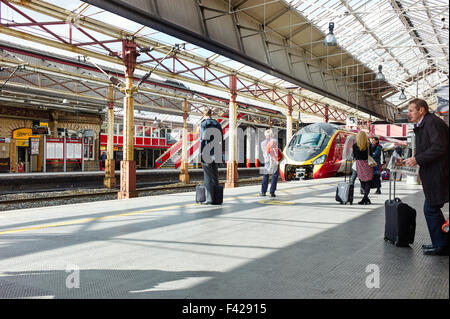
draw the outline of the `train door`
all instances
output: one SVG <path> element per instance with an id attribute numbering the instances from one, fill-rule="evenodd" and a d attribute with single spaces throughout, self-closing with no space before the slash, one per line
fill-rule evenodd
<path id="1" fill-rule="evenodd" d="M 338 134 L 336 139 L 335 156 L 335 161 L 336 167 L 340 172 L 341 167 L 340 167 L 343 162 L 342 163 L 343 147 L 345 138 L 343 135 L 339 134 Z"/>

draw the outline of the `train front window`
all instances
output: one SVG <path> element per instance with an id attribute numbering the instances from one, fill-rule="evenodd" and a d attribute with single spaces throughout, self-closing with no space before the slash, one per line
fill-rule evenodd
<path id="1" fill-rule="evenodd" d="M 312 148 L 316 149 L 321 147 L 326 135 L 317 133 L 306 132 L 302 134 L 298 134 L 292 141 L 290 145 L 292 148 L 292 146 L 297 147 L 303 147 Z"/>
<path id="2" fill-rule="evenodd" d="M 292 140 L 289 146 L 288 151 L 288 155 L 293 159 L 301 162 L 312 158 L 322 152 L 326 146 L 329 140 L 329 136 L 324 133 L 308 132 L 304 132 L 296 135 Z"/>

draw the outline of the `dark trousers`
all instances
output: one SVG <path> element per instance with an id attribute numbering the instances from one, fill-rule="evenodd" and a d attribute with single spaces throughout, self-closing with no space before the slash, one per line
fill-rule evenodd
<path id="1" fill-rule="evenodd" d="M 274 194 L 276 190 L 279 172 L 278 167 L 272 175 L 270 191 L 271 194 Z M 267 172 L 268 166 L 266 163 L 267 167 L 265 167 L 265 174 L 263 174 L 263 177 L 261 191 L 262 193 L 266 193 L 268 188 L 268 183 L 269 175 Z"/>
<path id="2" fill-rule="evenodd" d="M 371 185 L 371 181 L 361 181 L 360 179 L 361 187 L 364 193 L 363 200 L 368 200 L 368 196 L 370 192 Z"/>
<path id="3" fill-rule="evenodd" d="M 357 173 L 355 169 L 354 171 L 352 168 L 352 174 L 350 180 L 350 184 L 354 185 L 355 181 L 357 177 Z"/>
<path id="4" fill-rule="evenodd" d="M 429 205 L 428 201 L 425 199 L 424 206 L 424 213 L 428 228 L 432 243 L 433 247 L 441 247 L 449 245 L 448 238 L 448 233 L 444 233 L 441 228 L 445 221 L 445 219 L 440 208 L 443 206 L 433 206 Z"/>
<path id="5" fill-rule="evenodd" d="M 206 163 L 202 163 L 203 170 L 204 174 L 204 182 L 206 198 L 206 202 L 208 203 L 212 203 L 213 199 L 212 198 L 212 193 L 214 190 L 214 186 L 218 186 L 219 185 L 218 178 L 218 169 L 217 164 L 213 161 L 213 162 L 208 164 Z"/>

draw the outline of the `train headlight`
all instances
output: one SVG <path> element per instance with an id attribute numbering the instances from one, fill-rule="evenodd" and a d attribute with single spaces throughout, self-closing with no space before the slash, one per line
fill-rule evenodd
<path id="1" fill-rule="evenodd" d="M 325 155 L 327 154 L 324 154 L 314 160 L 313 163 L 314 165 L 323 164 L 325 161 L 327 156 Z"/>

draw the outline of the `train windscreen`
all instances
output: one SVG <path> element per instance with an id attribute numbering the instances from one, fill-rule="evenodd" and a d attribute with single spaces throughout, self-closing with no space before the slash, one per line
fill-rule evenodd
<path id="1" fill-rule="evenodd" d="M 293 160 L 302 162 L 312 158 L 318 155 L 324 150 L 336 128 L 334 125 L 323 123 L 317 123 L 308 126 L 304 128 L 299 131 L 293 136 L 287 149 L 288 156 L 292 158 Z"/>

